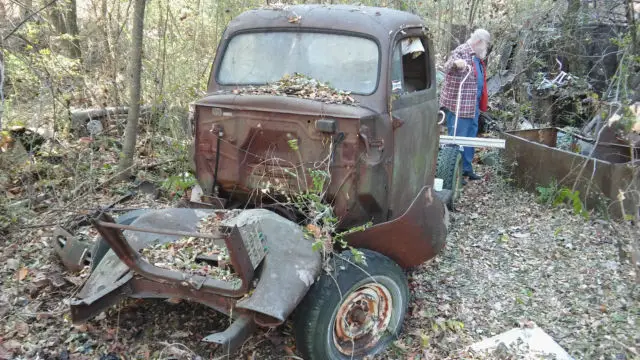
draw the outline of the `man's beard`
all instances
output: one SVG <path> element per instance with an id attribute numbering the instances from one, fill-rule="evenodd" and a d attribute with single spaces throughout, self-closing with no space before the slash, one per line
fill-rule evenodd
<path id="1" fill-rule="evenodd" d="M 477 56 L 481 59 L 485 59 L 488 49 L 483 43 L 482 45 L 475 46 L 474 50 Z"/>

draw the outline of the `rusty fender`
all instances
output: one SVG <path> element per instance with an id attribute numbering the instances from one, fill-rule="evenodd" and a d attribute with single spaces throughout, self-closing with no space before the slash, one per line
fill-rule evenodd
<path id="1" fill-rule="evenodd" d="M 447 227 L 445 223 L 446 209 L 444 205 L 435 195 L 432 187 L 425 186 L 420 191 L 404 214 L 397 219 L 375 225 L 363 231 L 350 234 L 345 238 L 351 246 L 373 250 L 389 257 L 405 269 L 419 265 L 433 258 L 444 248 L 447 234 Z"/>

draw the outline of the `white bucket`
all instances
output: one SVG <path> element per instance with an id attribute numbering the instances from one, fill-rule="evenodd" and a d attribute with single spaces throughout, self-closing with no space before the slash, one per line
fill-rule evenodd
<path id="1" fill-rule="evenodd" d="M 436 178 L 434 180 L 434 190 L 437 191 L 442 191 L 443 187 L 443 179 L 437 178 Z"/>

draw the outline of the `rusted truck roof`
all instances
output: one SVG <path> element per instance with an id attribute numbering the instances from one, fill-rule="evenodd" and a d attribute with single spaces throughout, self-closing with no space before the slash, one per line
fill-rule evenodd
<path id="1" fill-rule="evenodd" d="M 387 55 L 391 50 L 391 45 L 395 35 L 403 29 L 412 28 L 426 28 L 422 19 L 414 14 L 386 8 L 345 5 L 325 5 L 313 4 L 311 5 L 293 5 L 280 8 L 263 8 L 246 11 L 231 21 L 228 25 L 221 40 L 218 51 L 223 51 L 233 35 L 247 31 L 255 30 L 260 31 L 280 29 L 285 30 L 301 30 L 346 33 L 350 33 L 371 38 L 377 42 L 382 56 L 380 60 L 380 69 L 386 69 L 389 65 Z M 380 112 L 386 111 L 387 88 L 378 86 L 373 94 L 366 96 L 354 96 L 365 106 L 373 108 Z M 208 93 L 213 93 L 220 90 L 228 90 L 234 88 L 230 86 L 224 86 L 216 82 L 215 76 L 211 76 L 208 83 Z M 214 64 L 214 70 L 210 75 L 215 75 L 215 69 L 220 66 L 221 57 L 217 55 Z M 380 83 L 387 84 L 386 71 L 380 71 Z"/>
<path id="2" fill-rule="evenodd" d="M 409 13 L 387 8 L 344 5 L 326 5 L 312 4 L 310 5 L 297 5 L 287 6 L 281 9 L 269 8 L 262 8 L 248 11 L 240 15 L 229 23 L 228 28 L 230 32 L 234 32 L 245 29 L 273 27 L 331 29 L 333 30 L 365 33 L 377 38 L 381 41 L 388 41 L 390 32 L 406 27 L 420 26 L 424 24 L 421 18 Z M 293 20 L 299 17 L 299 21 Z"/>

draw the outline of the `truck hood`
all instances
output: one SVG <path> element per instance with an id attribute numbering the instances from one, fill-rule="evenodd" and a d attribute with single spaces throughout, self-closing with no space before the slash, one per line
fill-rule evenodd
<path id="1" fill-rule="evenodd" d="M 200 106 L 220 107 L 229 109 L 274 112 L 316 116 L 350 118 L 358 119 L 376 114 L 373 110 L 359 105 L 335 104 L 327 103 L 320 101 L 301 98 L 290 96 L 266 95 L 246 95 L 224 94 L 211 94 L 195 102 L 195 105 Z"/>

